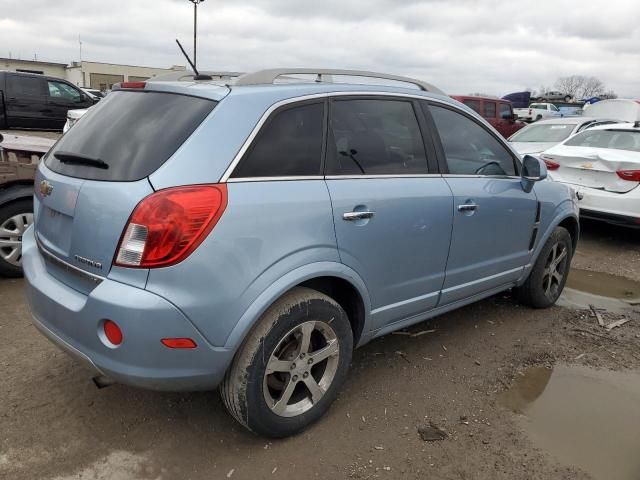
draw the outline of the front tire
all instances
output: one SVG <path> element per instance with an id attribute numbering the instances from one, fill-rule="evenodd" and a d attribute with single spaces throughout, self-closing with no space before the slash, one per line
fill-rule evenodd
<path id="1" fill-rule="evenodd" d="M 20 277 L 23 275 L 22 268 L 22 237 L 25 231 L 33 222 L 33 201 L 30 199 L 22 199 L 0 207 L 0 276 L 11 277 Z"/>
<path id="2" fill-rule="evenodd" d="M 255 433 L 272 438 L 281 438 L 299 433 L 320 418 L 331 405 L 346 377 L 351 359 L 353 344 L 353 335 L 347 315 L 340 305 L 331 298 L 312 289 L 297 287 L 285 295 L 267 310 L 239 350 L 220 388 L 223 401 L 231 414 L 238 422 Z"/>
<path id="3" fill-rule="evenodd" d="M 515 289 L 516 297 L 524 304 L 536 308 L 547 308 L 555 304 L 563 291 L 570 269 L 570 264 L 573 254 L 573 246 L 571 237 L 568 231 L 562 227 L 556 227 L 542 249 L 527 279 L 523 285 Z"/>

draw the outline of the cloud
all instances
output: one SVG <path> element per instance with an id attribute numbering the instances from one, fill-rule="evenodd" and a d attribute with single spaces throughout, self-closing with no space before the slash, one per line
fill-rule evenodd
<path id="1" fill-rule="evenodd" d="M 313 66 L 368 69 L 422 78 L 451 93 L 483 92 L 500 95 L 530 87 L 553 84 L 557 76 L 573 74 L 595 75 L 620 94 L 640 98 L 640 23 L 640 3 L 636 0 L 617 0 L 606 4 L 576 0 L 448 0 L 327 0 L 320 2 L 293 0 L 247 0 L 240 2 L 209 0 L 199 6 L 199 64 L 203 69 L 245 71 L 277 66 Z M 173 42 L 178 37 L 191 50 L 193 7 L 187 0 L 157 0 L 146 2 L 72 0 L 16 2 L 12 0 L 0 0 L 0 56 L 16 56 L 66 62 L 79 59 L 78 35 L 83 41 L 83 59 L 106 62 L 162 66 L 186 63 Z"/>

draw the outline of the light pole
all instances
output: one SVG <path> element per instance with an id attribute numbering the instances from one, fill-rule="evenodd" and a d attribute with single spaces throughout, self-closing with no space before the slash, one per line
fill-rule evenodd
<path id="1" fill-rule="evenodd" d="M 197 8 L 199 4 L 206 0 L 188 0 L 194 4 L 194 27 L 193 50 L 193 63 L 196 68 L 197 66 Z"/>

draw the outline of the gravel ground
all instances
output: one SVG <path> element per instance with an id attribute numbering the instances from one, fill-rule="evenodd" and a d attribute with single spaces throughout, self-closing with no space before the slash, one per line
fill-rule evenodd
<path id="1" fill-rule="evenodd" d="M 0 280 L 0 336 L 4 341 L 0 351 L 0 478 L 15 480 L 51 479 L 112 480 L 149 479 L 373 478 L 442 479 L 590 479 L 578 466 L 561 465 L 552 454 L 537 449 L 519 427 L 518 418 L 498 404 L 499 393 L 509 387 L 515 376 L 529 366 L 574 363 L 609 369 L 640 369 L 640 320 L 606 334 L 585 311 L 556 308 L 538 311 L 519 306 L 507 295 L 500 295 L 413 327 L 411 331 L 437 330 L 420 336 L 388 335 L 356 351 L 347 385 L 325 418 L 302 435 L 281 441 L 268 441 L 244 431 L 226 413 L 217 393 L 180 394 L 150 392 L 117 385 L 99 391 L 89 379 L 89 373 L 35 331 L 23 296 L 23 280 Z M 575 266 L 640 279 L 640 234 L 604 225 L 585 223 Z M 447 432 L 449 437 L 439 442 L 423 442 L 416 429 L 432 422 Z"/>

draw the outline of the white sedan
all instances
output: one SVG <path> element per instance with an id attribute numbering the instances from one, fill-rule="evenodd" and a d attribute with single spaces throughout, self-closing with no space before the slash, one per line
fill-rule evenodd
<path id="1" fill-rule="evenodd" d="M 629 226 L 640 227 L 640 120 L 633 123 L 620 123 L 594 127 L 577 134 L 542 153 L 539 157 L 545 161 L 551 179 L 569 185 L 574 189 L 579 200 L 581 216 Z"/>

